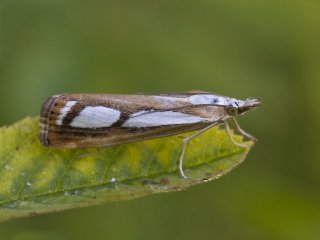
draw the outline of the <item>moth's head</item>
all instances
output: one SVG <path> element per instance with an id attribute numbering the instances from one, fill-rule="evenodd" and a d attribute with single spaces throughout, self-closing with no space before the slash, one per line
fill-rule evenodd
<path id="1" fill-rule="evenodd" d="M 205 105 L 220 106 L 225 108 L 227 113 L 229 116 L 233 116 L 240 115 L 248 111 L 256 108 L 260 106 L 261 103 L 259 99 L 255 98 L 244 100 L 239 100 L 237 99 L 219 95 L 209 94 L 205 93 L 207 94 L 196 94 L 189 97 L 189 102 L 195 105 Z"/>
<path id="2" fill-rule="evenodd" d="M 241 115 L 250 110 L 256 109 L 257 108 L 261 105 L 261 101 L 260 100 L 256 98 L 251 98 L 253 99 L 247 99 L 243 101 L 242 100 L 232 99 L 230 102 L 229 106 L 226 107 L 226 110 L 229 116 L 232 116 Z"/>

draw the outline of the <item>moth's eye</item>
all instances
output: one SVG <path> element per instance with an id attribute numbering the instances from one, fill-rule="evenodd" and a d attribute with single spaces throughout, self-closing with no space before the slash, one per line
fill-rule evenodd
<path id="1" fill-rule="evenodd" d="M 233 116 L 237 115 L 238 113 L 238 108 L 234 107 L 228 107 L 227 111 L 228 115 Z"/>

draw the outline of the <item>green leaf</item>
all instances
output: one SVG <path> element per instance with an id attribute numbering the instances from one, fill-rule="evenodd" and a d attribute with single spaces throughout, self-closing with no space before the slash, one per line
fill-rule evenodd
<path id="1" fill-rule="evenodd" d="M 100 149 L 65 150 L 45 148 L 40 143 L 38 138 L 39 132 L 39 118 L 27 118 L 11 126 L 0 128 L 0 221 L 26 216 L 104 203 L 130 199 L 163 192 L 176 191 L 217 178 L 230 170 L 244 160 L 249 150 L 237 147 L 231 143 L 225 132 L 216 127 L 211 129 L 192 140 L 187 147 L 184 163 L 185 174 L 191 178 L 184 179 L 180 175 L 177 162 L 182 148 L 182 138 L 191 133 L 116 146 L 99 152 Z M 242 136 L 234 136 L 236 141 L 243 142 Z M 252 147 L 253 142 L 244 142 Z"/>

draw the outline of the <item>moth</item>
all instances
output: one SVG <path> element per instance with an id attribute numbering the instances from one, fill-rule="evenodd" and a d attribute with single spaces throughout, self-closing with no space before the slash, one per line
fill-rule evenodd
<path id="1" fill-rule="evenodd" d="M 187 145 L 190 140 L 214 126 L 224 124 L 227 133 L 232 143 L 240 147 L 248 147 L 237 142 L 232 138 L 227 120 L 232 119 L 238 131 L 246 137 L 255 141 L 255 138 L 241 129 L 235 117 L 260 106 L 260 100 L 256 98 L 240 100 L 207 92 L 194 91 L 192 92 L 148 95 L 92 94 L 64 94 L 51 96 L 44 103 L 41 110 L 40 119 L 41 130 L 40 135 L 40 141 L 45 147 L 62 148 L 84 148 L 110 146 L 174 135 L 197 130 L 194 134 L 183 139 L 183 146 L 179 161 L 179 169 L 182 177 L 186 177 L 183 168 L 183 159 Z"/>

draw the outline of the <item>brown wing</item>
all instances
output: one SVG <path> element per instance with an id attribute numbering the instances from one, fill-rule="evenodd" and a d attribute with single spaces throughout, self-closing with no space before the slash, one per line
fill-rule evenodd
<path id="1" fill-rule="evenodd" d="M 82 148 L 104 146 L 111 146 L 119 144 L 161 137 L 168 136 L 200 129 L 213 123 L 207 121 L 189 124 L 179 124 L 140 128 L 125 128 L 121 126 L 129 119 L 131 115 L 140 111 L 168 111 L 174 109 L 179 109 L 179 112 L 186 113 L 207 118 L 212 117 L 213 114 L 222 114 L 225 109 L 215 106 L 195 106 L 183 100 L 188 94 L 185 95 L 181 94 L 177 95 L 173 94 L 177 99 L 174 101 L 159 100 L 157 96 L 147 95 L 120 95 L 98 94 L 67 94 L 50 97 L 44 104 L 40 115 L 41 129 L 40 138 L 43 145 L 52 147 L 63 148 Z M 121 113 L 119 120 L 109 127 L 95 128 L 81 128 L 69 126 L 73 119 L 87 106 L 104 106 L 110 108 L 119 110 Z M 61 125 L 57 125 L 57 120 L 62 108 L 65 106 L 68 101 L 76 101 L 77 103 L 69 109 L 64 118 Z"/>

